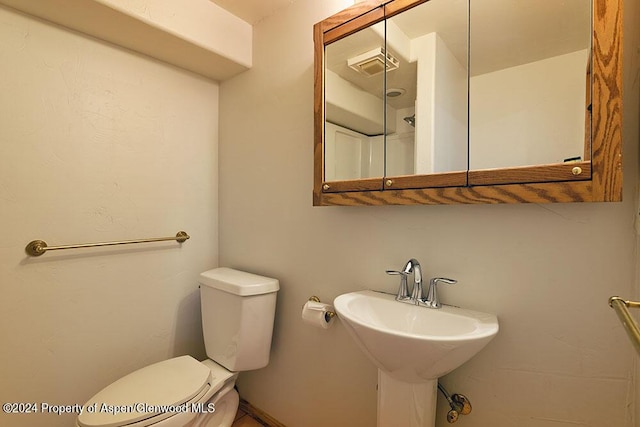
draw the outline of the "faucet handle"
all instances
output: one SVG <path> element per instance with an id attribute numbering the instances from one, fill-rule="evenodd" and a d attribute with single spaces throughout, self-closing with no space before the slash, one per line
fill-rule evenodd
<path id="1" fill-rule="evenodd" d="M 385 270 L 386 274 L 391 275 L 402 275 L 407 276 L 405 275 L 409 274 L 402 271 L 390 270 Z"/>
<path id="2" fill-rule="evenodd" d="M 442 283 L 451 284 L 456 284 L 457 282 L 458 281 L 454 279 L 442 278 L 435 278 L 431 281 L 435 284 L 442 282 Z"/>
<path id="3" fill-rule="evenodd" d="M 386 274 L 391 275 L 401 275 L 401 282 L 396 296 L 396 300 L 402 301 L 410 299 L 410 294 L 408 289 L 407 280 L 407 275 L 410 274 L 403 271 L 390 270 L 386 270 Z"/>
<path id="4" fill-rule="evenodd" d="M 425 303 L 433 308 L 440 308 L 442 305 L 438 298 L 437 291 L 437 284 L 439 283 L 452 284 L 456 284 L 458 280 L 445 278 L 437 277 L 439 278 L 434 278 L 430 280 L 429 286 Z"/>

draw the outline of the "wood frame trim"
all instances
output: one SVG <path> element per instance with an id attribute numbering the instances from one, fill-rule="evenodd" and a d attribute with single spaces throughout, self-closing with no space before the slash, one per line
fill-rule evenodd
<path id="1" fill-rule="evenodd" d="M 324 205 L 323 196 L 324 160 L 324 151 L 323 147 L 325 114 L 324 103 L 324 43 L 323 41 L 325 24 L 324 26 L 323 21 L 314 25 L 313 29 L 314 47 L 314 156 L 314 171 L 313 206 Z"/>
<path id="2" fill-rule="evenodd" d="M 371 191 L 382 190 L 382 177 L 375 178 L 360 179 L 341 181 L 330 181 L 323 183 L 322 191 L 325 193 L 331 193 L 351 191 Z"/>
<path id="3" fill-rule="evenodd" d="M 314 26 L 314 129 L 314 206 L 332 206 L 443 204 L 546 203 L 571 202 L 613 202 L 622 200 L 622 58 L 623 0 L 593 0 L 592 69 L 591 160 L 583 162 L 496 170 L 468 171 L 469 181 L 464 186 L 433 188 L 412 188 L 416 183 L 402 185 L 403 189 L 391 189 L 336 192 L 327 192 L 322 190 L 324 121 L 323 82 L 325 32 L 338 30 L 341 25 L 349 22 L 383 5 L 387 14 L 397 14 L 427 0 L 367 0 L 336 14 Z M 353 24 L 343 30 L 342 37 L 358 30 Z M 567 174 L 576 166 L 582 167 L 582 173 L 576 176 Z M 384 179 L 403 180 L 409 177 L 390 177 Z M 422 178 L 418 175 L 410 179 L 417 182 Z M 346 181 L 339 185 L 349 186 Z"/>
<path id="4" fill-rule="evenodd" d="M 592 172 L 594 201 L 622 201 L 622 108 L 623 30 L 623 0 L 594 0 L 593 21 L 594 33 L 592 39 L 593 48 L 592 91 Z"/>
<path id="5" fill-rule="evenodd" d="M 496 169 L 472 170 L 468 171 L 469 181 L 469 186 L 480 185 L 489 185 L 544 182 L 550 180 L 554 182 L 567 181 L 581 181 L 591 179 L 591 161 L 581 162 L 556 164 L 516 167 Z"/>
<path id="6" fill-rule="evenodd" d="M 323 33 L 323 44 L 326 45 L 339 40 L 364 28 L 375 24 L 385 19 L 384 11 L 384 7 L 377 7 L 357 17 L 351 19 L 342 25 L 333 28 Z"/>
<path id="7" fill-rule="evenodd" d="M 463 187 L 467 185 L 467 171 L 456 171 L 425 175 L 388 176 L 384 178 L 384 186 L 386 190 L 391 189 L 405 189 L 428 188 L 451 187 Z"/>
<path id="8" fill-rule="evenodd" d="M 409 9 L 419 5 L 430 0 L 392 0 L 384 5 L 385 13 L 385 18 L 390 18 Z"/>
<path id="9" fill-rule="evenodd" d="M 315 25 L 320 25 L 320 29 L 322 33 L 325 33 L 371 11 L 379 7 L 383 6 L 391 0 L 365 0 L 341 11 L 320 22 Z"/>

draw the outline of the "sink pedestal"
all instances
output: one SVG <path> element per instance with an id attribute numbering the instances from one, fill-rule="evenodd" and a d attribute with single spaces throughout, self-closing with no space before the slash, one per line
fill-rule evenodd
<path id="1" fill-rule="evenodd" d="M 364 352 L 379 369 L 378 380 L 378 427 L 434 427 L 437 391 L 437 379 L 456 369 L 480 351 L 498 333 L 498 321 L 494 315 L 448 306 L 435 309 L 395 301 L 395 295 L 371 291 L 359 291 L 340 295 L 334 301 L 335 309 L 345 328 Z"/>
<path id="2" fill-rule="evenodd" d="M 420 383 L 410 383 L 397 380 L 381 370 L 378 370 L 378 394 L 377 417 L 377 427 L 435 427 L 435 422 L 437 391 L 437 380 L 431 380 Z"/>

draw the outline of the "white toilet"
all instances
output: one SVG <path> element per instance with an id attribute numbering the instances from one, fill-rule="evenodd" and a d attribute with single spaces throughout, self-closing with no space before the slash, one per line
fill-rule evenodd
<path id="1" fill-rule="evenodd" d="M 144 426 L 163 427 L 231 427 L 237 411 L 239 398 L 234 387 L 238 372 L 261 368 L 268 365 L 275 311 L 276 293 L 279 289 L 278 280 L 226 268 L 219 268 L 203 272 L 199 278 L 204 341 L 208 359 L 200 362 L 190 356 L 181 356 L 154 364 L 138 370 L 116 381 L 99 392 L 86 403 L 76 422 L 77 427 L 140 427 Z"/>

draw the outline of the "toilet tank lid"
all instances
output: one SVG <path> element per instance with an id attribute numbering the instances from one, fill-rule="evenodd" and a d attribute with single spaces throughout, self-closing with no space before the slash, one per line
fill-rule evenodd
<path id="1" fill-rule="evenodd" d="M 224 267 L 206 271 L 200 274 L 199 280 L 200 284 L 224 291 L 233 294 L 241 296 L 246 296 L 263 294 L 275 292 L 279 290 L 279 281 L 275 279 Z"/>

